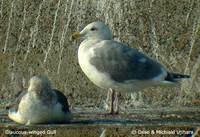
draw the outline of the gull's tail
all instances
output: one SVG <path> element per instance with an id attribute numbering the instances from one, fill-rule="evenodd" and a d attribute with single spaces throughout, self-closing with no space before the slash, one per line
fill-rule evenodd
<path id="1" fill-rule="evenodd" d="M 168 72 L 168 74 L 166 78 L 164 79 L 167 81 L 172 82 L 176 82 L 180 80 L 190 78 L 190 76 L 188 75 L 180 74 L 176 73 L 172 73 Z"/>

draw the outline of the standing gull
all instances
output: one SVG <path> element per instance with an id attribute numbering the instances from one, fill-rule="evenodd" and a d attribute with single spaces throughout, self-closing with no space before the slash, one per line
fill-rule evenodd
<path id="1" fill-rule="evenodd" d="M 63 93 L 57 90 L 51 88 L 50 82 L 47 77 L 41 76 L 35 76 L 30 79 L 29 84 L 28 92 L 24 93 L 21 94 L 23 94 L 19 104 L 14 105 L 18 108 L 9 109 L 9 115 L 8 113 L 9 118 L 18 123 L 23 124 L 29 125 L 30 124 L 37 124 L 58 123 L 64 123 L 70 120 L 71 118 L 71 114 L 69 110 L 69 107 L 67 99 Z"/>
<path id="2" fill-rule="evenodd" d="M 140 52 L 136 49 L 128 47 L 126 44 L 118 42 L 113 39 L 112 34 L 108 26 L 101 22 L 94 22 L 87 25 L 81 32 L 77 32 L 72 35 L 72 38 L 75 39 L 82 38 L 83 40 L 79 46 L 78 55 L 78 60 L 81 68 L 88 78 L 95 84 L 99 87 L 109 90 L 109 94 L 111 97 L 110 113 L 117 113 L 118 110 L 114 110 L 114 103 L 116 99 L 115 90 L 123 92 L 123 91 L 134 92 L 143 89 L 147 87 L 161 85 L 171 85 L 175 84 L 179 80 L 183 78 L 189 78 L 189 76 L 180 74 L 172 73 L 168 72 L 161 64 L 144 54 Z"/>

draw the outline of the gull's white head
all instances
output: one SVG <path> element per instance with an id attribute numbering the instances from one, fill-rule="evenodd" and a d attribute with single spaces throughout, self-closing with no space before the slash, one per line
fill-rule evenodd
<path id="1" fill-rule="evenodd" d="M 72 36 L 73 39 L 78 39 L 79 37 L 83 37 L 83 39 L 97 39 L 108 40 L 112 39 L 112 34 L 108 26 L 106 25 L 102 22 L 98 21 L 99 22 L 93 22 L 87 25 L 80 33 L 78 32 L 79 33 L 74 33 Z"/>
<path id="2" fill-rule="evenodd" d="M 41 93 L 43 91 L 47 91 L 51 89 L 51 85 L 49 79 L 47 77 L 43 76 L 34 76 L 30 79 L 29 84 L 28 92 L 32 92 Z"/>

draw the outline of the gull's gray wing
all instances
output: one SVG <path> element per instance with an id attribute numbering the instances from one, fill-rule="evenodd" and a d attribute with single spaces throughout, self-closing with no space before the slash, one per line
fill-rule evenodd
<path id="1" fill-rule="evenodd" d="M 127 80 L 150 80 L 163 73 L 162 69 L 163 69 L 162 65 L 158 63 L 152 59 L 135 49 L 131 48 L 124 44 L 111 40 L 105 40 L 103 41 L 96 44 L 98 45 L 94 45 L 94 56 L 90 58 L 90 63 L 94 66 L 95 66 L 98 71 L 106 73 L 114 80 L 118 82 L 123 82 Z"/>
<path id="2" fill-rule="evenodd" d="M 54 89 L 52 90 L 56 93 L 57 99 L 57 100 L 62 106 L 63 113 L 64 112 L 70 112 L 69 107 L 68 101 L 66 97 L 61 91 Z"/>

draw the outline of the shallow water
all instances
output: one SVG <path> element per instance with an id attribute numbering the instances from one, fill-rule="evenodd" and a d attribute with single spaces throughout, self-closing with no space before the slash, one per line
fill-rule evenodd
<path id="1" fill-rule="evenodd" d="M 121 112 L 120 114 L 114 115 L 109 115 L 105 113 L 104 112 L 103 114 L 104 110 L 100 110 L 84 109 L 77 108 L 72 112 L 73 116 L 73 120 L 69 123 L 68 124 L 56 125 L 48 125 L 50 126 L 57 127 L 61 126 L 62 127 L 78 126 L 87 125 L 109 126 L 113 125 L 124 126 L 124 125 L 129 126 L 152 126 L 159 125 L 168 126 L 172 125 L 183 126 L 200 126 L 200 109 L 198 108 L 190 108 L 184 107 L 186 108 L 176 109 L 167 108 L 159 109 L 136 109 L 130 110 L 130 108 L 128 112 Z M 1 110 L 0 113 L 1 122 L 1 126 L 9 127 L 10 126 L 16 126 L 19 124 L 16 124 L 9 120 L 7 116 L 7 111 L 5 110 Z M 39 126 L 44 127 L 47 125 L 39 125 Z"/>
<path id="2" fill-rule="evenodd" d="M 5 132 L 12 128 L 12 131 L 21 130 L 37 130 L 37 131 L 41 130 L 45 130 L 53 133 L 57 131 L 56 135 L 57 134 L 63 134 L 68 132 L 72 135 L 77 136 L 84 136 L 82 130 L 87 131 L 86 135 L 90 135 L 99 136 L 106 131 L 107 135 L 111 135 L 117 132 L 119 136 L 123 134 L 124 135 L 131 136 L 133 131 L 139 132 L 138 135 L 148 134 L 151 130 L 163 130 L 171 131 L 176 129 L 176 131 L 183 130 L 188 131 L 193 131 L 196 127 L 200 127 L 200 110 L 197 108 L 185 108 L 178 109 L 171 108 L 153 109 L 140 109 L 128 110 L 128 112 L 122 112 L 117 115 L 105 115 L 103 110 L 99 110 L 75 108 L 72 112 L 73 112 L 74 117 L 72 121 L 66 124 L 54 124 L 36 125 L 26 126 L 17 124 L 7 118 L 7 111 L 4 110 L 0 111 L 1 122 L 0 126 L 4 133 Z M 140 130 L 144 130 L 144 133 Z M 116 129 L 117 131 L 112 131 Z M 76 132 L 76 134 L 73 133 Z"/>

